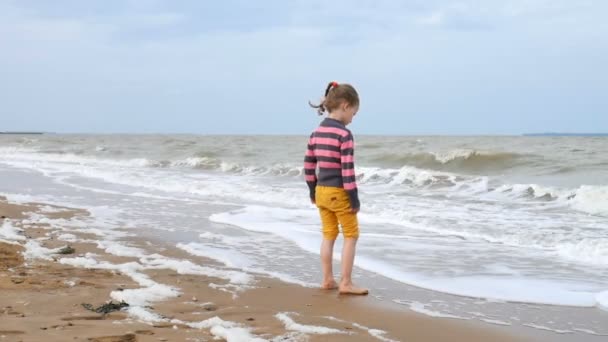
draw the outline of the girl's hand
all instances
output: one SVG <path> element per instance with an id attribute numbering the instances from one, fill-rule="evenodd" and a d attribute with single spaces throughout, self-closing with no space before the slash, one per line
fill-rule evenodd
<path id="1" fill-rule="evenodd" d="M 355 208 L 357 209 L 351 209 L 351 212 L 356 214 L 357 213 L 359 212 L 360 208 Z"/>

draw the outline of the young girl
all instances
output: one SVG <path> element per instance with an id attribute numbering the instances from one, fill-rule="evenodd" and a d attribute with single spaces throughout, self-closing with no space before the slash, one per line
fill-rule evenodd
<path id="1" fill-rule="evenodd" d="M 304 162 L 305 178 L 310 191 L 311 202 L 319 208 L 322 225 L 323 239 L 321 247 L 321 260 L 323 272 L 323 281 L 321 287 L 325 289 L 332 289 L 339 288 L 340 294 L 349 294 L 364 295 L 368 293 L 367 289 L 357 287 L 353 285 L 351 277 L 357 240 L 359 235 L 359 230 L 357 216 L 360 206 L 356 183 L 354 167 L 354 143 L 352 134 L 346 127 L 357 113 L 359 106 L 359 98 L 355 89 L 350 84 L 339 84 L 335 82 L 330 82 L 326 89 L 324 97 L 319 105 L 309 104 L 318 110 L 319 115 L 328 112 L 327 116 L 310 136 Z M 339 286 L 334 279 L 332 268 L 333 247 L 339 232 L 338 223 L 342 228 L 344 243 L 342 252 L 341 279 Z M 320 169 L 317 176 L 317 165 Z"/>

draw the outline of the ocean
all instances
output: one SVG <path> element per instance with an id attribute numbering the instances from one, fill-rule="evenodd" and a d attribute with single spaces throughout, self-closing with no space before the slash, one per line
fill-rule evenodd
<path id="1" fill-rule="evenodd" d="M 608 137 L 508 136 L 356 136 L 355 164 L 361 202 L 360 223 L 361 234 L 356 255 L 355 283 L 368 287 L 377 300 L 393 302 L 427 315 L 463 319 L 475 319 L 501 325 L 518 325 L 561 333 L 608 334 L 608 190 Z M 309 201 L 303 174 L 303 159 L 308 136 L 85 135 L 44 135 L 0 135 L 0 194 L 14 201 L 33 201 L 86 208 L 98 217 L 98 230 L 118 225 L 140 236 L 163 239 L 193 255 L 209 257 L 229 268 L 267 275 L 309 287 L 320 283 L 319 249 L 321 236 L 317 210 Z M 339 263 L 340 238 L 335 255 Z"/>

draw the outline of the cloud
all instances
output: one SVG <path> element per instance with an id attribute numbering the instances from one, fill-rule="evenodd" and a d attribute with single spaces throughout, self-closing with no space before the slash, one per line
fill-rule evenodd
<path id="1" fill-rule="evenodd" d="M 602 17 L 608 3 L 582 0 L 577 2 L 528 0 L 494 1 L 457 1 L 319 0 L 250 2 L 242 0 L 223 2 L 195 1 L 94 1 L 86 3 L 65 0 L 56 2 L 18 1 L 0 3 L 0 91 L 5 108 L 23 111 L 25 118 L 40 117 L 39 112 L 54 109 L 57 115 L 81 122 L 78 113 L 97 116 L 102 124 L 104 116 L 116 113 L 115 121 L 125 120 L 140 107 L 152 116 L 172 111 L 192 116 L 197 107 L 216 114 L 196 114 L 198 119 L 218 120 L 218 113 L 258 111 L 279 121 L 283 112 L 305 111 L 306 100 L 317 98 L 325 82 L 334 79 L 354 82 L 365 96 L 362 100 L 362 111 L 375 110 L 402 120 L 423 120 L 401 115 L 405 112 L 436 118 L 452 111 L 481 114 L 494 103 L 510 100 L 511 106 L 524 114 L 537 109 L 542 93 L 557 95 L 555 110 L 574 107 L 565 102 L 568 96 L 583 99 L 601 109 L 602 103 L 595 94 L 605 87 L 595 80 L 607 75 L 602 60 L 607 54 L 607 25 Z M 558 89 L 557 85 L 566 80 L 577 87 Z M 506 106 L 492 112 L 491 116 L 506 115 Z M 42 104 L 23 102 L 36 97 Z M 145 122 L 151 125 L 162 119 Z"/>

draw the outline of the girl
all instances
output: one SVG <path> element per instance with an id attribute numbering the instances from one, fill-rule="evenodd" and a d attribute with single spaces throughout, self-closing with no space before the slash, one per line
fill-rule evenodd
<path id="1" fill-rule="evenodd" d="M 345 127 L 351 123 L 359 108 L 359 97 L 355 89 L 350 84 L 339 84 L 335 82 L 330 82 L 326 89 L 324 97 L 319 105 L 309 104 L 318 111 L 319 115 L 328 112 L 327 116 L 310 136 L 304 162 L 305 178 L 310 191 L 311 202 L 319 208 L 322 225 L 323 239 L 321 247 L 321 259 L 323 274 L 322 289 L 339 289 L 340 294 L 349 294 L 364 295 L 368 293 L 367 289 L 357 287 L 353 285 L 351 277 L 357 240 L 359 235 L 359 230 L 357 216 L 360 206 L 356 183 L 354 167 L 354 142 L 352 133 Z M 332 268 L 333 247 L 339 231 L 338 224 L 342 227 L 344 238 L 344 244 L 342 252 L 341 279 L 339 286 L 334 279 Z M 317 165 L 320 170 L 317 175 Z"/>

